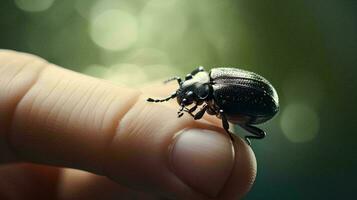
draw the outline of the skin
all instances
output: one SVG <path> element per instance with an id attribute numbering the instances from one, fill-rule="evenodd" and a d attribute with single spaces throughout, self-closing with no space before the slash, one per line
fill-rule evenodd
<path id="1" fill-rule="evenodd" d="M 255 179 L 256 163 L 254 155 L 250 147 L 237 136 L 232 143 L 221 127 L 221 121 L 206 114 L 203 119 L 196 121 L 186 114 L 178 120 L 176 113 L 178 106 L 175 100 L 161 104 L 148 103 L 144 100 L 150 96 L 164 97 L 176 89 L 176 84 L 145 87 L 139 90 L 114 85 L 106 81 L 90 77 L 53 65 L 33 55 L 0 49 L 0 199 L 150 199 L 240 199 L 248 192 Z"/>

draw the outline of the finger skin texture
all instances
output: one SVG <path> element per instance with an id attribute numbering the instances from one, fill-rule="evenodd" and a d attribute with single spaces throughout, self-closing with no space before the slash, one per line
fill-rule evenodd
<path id="1" fill-rule="evenodd" d="M 0 163 L 16 159 L 12 151 L 10 151 L 7 141 L 7 137 L 6 133 L 10 132 L 10 126 L 17 104 L 23 96 L 30 88 L 37 79 L 39 74 L 46 64 L 44 60 L 30 55 L 24 54 L 19 55 L 15 53 L 6 51 L 0 53 L 3 56 L 0 56 L 0 116 Z"/>
<path id="2" fill-rule="evenodd" d="M 239 199 L 248 191 L 254 181 L 256 170 L 255 157 L 250 148 L 240 138 L 236 138 L 233 145 L 215 119 L 194 121 L 190 115 L 177 119 L 177 106 L 170 104 L 156 104 L 145 102 L 148 95 L 136 90 L 114 85 L 109 82 L 90 77 L 58 67 L 32 55 L 4 50 L 0 50 L 0 164 L 20 161 L 60 167 L 74 168 L 107 177 L 117 183 L 139 191 L 143 191 L 155 196 L 172 199 Z M 61 190 L 64 194 L 68 187 L 62 185 Z"/>

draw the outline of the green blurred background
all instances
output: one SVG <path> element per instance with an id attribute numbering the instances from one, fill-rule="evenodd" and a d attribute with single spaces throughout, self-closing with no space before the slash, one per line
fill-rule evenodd
<path id="1" fill-rule="evenodd" d="M 246 199 L 347 199 L 355 197 L 357 157 L 356 152 L 356 113 L 357 33 L 357 0 L 308 0 L 290 1 L 282 0 L 268 1 L 246 0 L 77 0 L 70 1 L 50 0 L 2 0 L 0 4 L 0 48 L 7 48 L 36 54 L 56 64 L 84 73 L 135 87 L 156 80 L 161 80 L 174 75 L 184 75 L 200 64 L 208 68 L 222 66 L 234 66 L 253 71 L 265 76 L 276 88 L 280 96 L 281 108 L 279 115 L 269 122 L 261 126 L 268 132 L 268 137 L 262 141 L 254 141 L 253 145 L 258 163 L 258 174 L 256 183 Z"/>

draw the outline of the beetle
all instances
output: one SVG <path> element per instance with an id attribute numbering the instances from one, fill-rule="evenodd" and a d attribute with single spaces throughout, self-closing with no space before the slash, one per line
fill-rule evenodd
<path id="1" fill-rule="evenodd" d="M 186 75 L 184 80 L 176 76 L 165 81 L 165 83 L 176 80 L 179 85 L 179 89 L 166 98 L 160 99 L 147 98 L 148 102 L 164 102 L 176 98 L 179 105 L 181 106 L 177 114 L 180 118 L 185 111 L 192 116 L 195 120 L 201 119 L 205 113 L 216 116 L 221 119 L 223 128 L 233 141 L 233 137 L 229 131 L 229 122 L 238 125 L 253 135 L 244 136 L 246 141 L 250 146 L 251 142 L 250 139 L 263 139 L 267 133 L 254 125 L 260 124 L 269 120 L 275 116 L 279 110 L 279 101 L 277 93 L 273 86 L 263 77 L 253 72 L 248 71 L 236 68 L 213 68 L 208 72 L 201 66 Z M 199 111 L 194 113 L 199 106 Z"/>

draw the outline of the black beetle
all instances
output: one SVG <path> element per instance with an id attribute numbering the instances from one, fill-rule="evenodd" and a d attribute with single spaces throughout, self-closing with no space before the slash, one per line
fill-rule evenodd
<path id="1" fill-rule="evenodd" d="M 196 120 L 201 119 L 206 111 L 209 115 L 215 115 L 222 120 L 223 127 L 233 141 L 232 136 L 229 131 L 229 122 L 239 125 L 254 135 L 245 136 L 246 141 L 250 145 L 250 139 L 263 139 L 267 134 L 262 130 L 252 125 L 260 124 L 272 118 L 279 111 L 279 102 L 277 93 L 273 86 L 263 77 L 255 73 L 235 68 L 214 68 L 207 73 L 201 65 L 185 77 L 183 82 L 180 77 L 174 77 L 164 82 L 177 80 L 180 88 L 170 96 L 164 99 L 156 99 L 148 98 L 147 101 L 152 102 L 162 102 L 167 101 L 173 98 L 177 98 L 177 102 L 181 107 L 178 112 L 178 117 L 182 116 L 184 111 L 190 114 Z M 201 108 L 196 114 L 192 113 L 202 104 Z M 186 107 L 195 104 L 190 108 Z"/>

